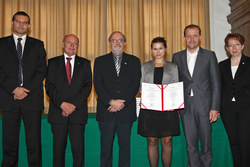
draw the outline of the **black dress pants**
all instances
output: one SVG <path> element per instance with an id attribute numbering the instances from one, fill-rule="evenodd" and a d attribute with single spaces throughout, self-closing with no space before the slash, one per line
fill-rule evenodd
<path id="1" fill-rule="evenodd" d="M 112 162 L 113 144 L 115 133 L 117 133 L 119 149 L 119 167 L 130 167 L 130 138 L 131 134 L 132 122 L 121 122 L 118 117 L 117 113 L 115 113 L 115 117 L 112 121 L 104 122 L 98 122 L 100 131 L 101 133 L 101 155 L 100 166 L 103 167 L 112 167 Z"/>
<path id="2" fill-rule="evenodd" d="M 234 166 L 235 167 L 250 167 L 250 115 L 250 109 L 242 108 L 241 109 L 238 105 L 234 105 L 234 101 L 233 104 L 229 107 L 225 109 L 222 110 L 221 115 L 222 120 L 229 138 L 230 146 L 233 158 Z"/>
<path id="3" fill-rule="evenodd" d="M 41 167 L 42 165 L 41 146 L 41 111 L 26 111 L 22 110 L 21 105 L 18 105 L 14 107 L 16 108 L 9 111 L 3 111 L 2 116 L 2 122 L 3 154 L 2 167 L 17 167 L 18 165 L 18 156 L 19 140 L 19 136 L 21 121 L 21 119 L 23 119 L 25 131 L 25 138 L 27 149 L 28 166 L 31 167 Z"/>
<path id="4" fill-rule="evenodd" d="M 61 123 L 51 124 L 51 127 L 53 135 L 53 167 L 64 167 L 65 165 L 65 152 L 67 144 L 68 134 L 70 140 L 73 158 L 73 167 L 84 167 L 84 138 L 85 124 L 74 123 L 69 120 L 65 123 Z"/>

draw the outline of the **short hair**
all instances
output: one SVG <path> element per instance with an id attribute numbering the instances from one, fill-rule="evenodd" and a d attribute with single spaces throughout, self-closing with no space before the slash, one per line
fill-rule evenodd
<path id="1" fill-rule="evenodd" d="M 28 24 L 30 24 L 30 17 L 26 12 L 22 11 L 19 11 L 15 13 L 12 18 L 12 21 L 15 21 L 15 17 L 18 15 L 20 15 L 28 17 Z"/>
<path id="2" fill-rule="evenodd" d="M 151 50 L 153 48 L 153 44 L 158 43 L 162 43 L 163 44 L 165 48 L 167 48 L 166 39 L 165 41 L 164 37 L 155 37 L 151 42 Z"/>
<path id="3" fill-rule="evenodd" d="M 120 33 L 123 37 L 124 42 L 126 42 L 126 37 L 122 32 L 118 31 L 115 31 L 111 33 L 108 39 L 109 42 L 111 42 L 111 37 L 112 39 L 113 34 L 118 33 Z"/>
<path id="4" fill-rule="evenodd" d="M 224 41 L 225 41 L 225 46 L 228 47 L 228 43 L 229 39 L 234 39 L 240 42 L 242 46 L 243 44 L 244 46 L 245 39 L 241 34 L 237 33 L 231 33 L 227 34 L 227 35 Z"/>
<path id="5" fill-rule="evenodd" d="M 72 34 L 67 34 L 69 35 L 65 35 L 63 39 L 63 42 L 65 42 L 66 38 L 71 35 L 75 36 L 77 39 L 78 44 L 79 43 L 79 39 L 76 35 Z"/>
<path id="6" fill-rule="evenodd" d="M 199 30 L 199 34 L 201 37 L 201 30 L 199 26 L 194 24 L 189 24 L 191 25 L 186 26 L 184 30 L 184 38 L 186 35 L 186 31 L 189 27 L 190 29 L 197 28 Z"/>

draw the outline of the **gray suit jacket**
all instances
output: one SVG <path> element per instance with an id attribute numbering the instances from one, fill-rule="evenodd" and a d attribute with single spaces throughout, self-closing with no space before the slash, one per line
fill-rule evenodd
<path id="1" fill-rule="evenodd" d="M 209 115 L 209 110 L 214 110 L 219 111 L 220 105 L 220 76 L 218 64 L 216 56 L 214 52 L 200 48 L 197 57 L 192 78 L 187 65 L 187 49 L 174 54 L 172 61 L 173 63 L 177 64 L 179 73 L 179 77 L 180 81 L 184 81 L 184 87 L 185 107 L 184 111 L 188 109 L 190 105 L 190 92 L 192 88 L 194 94 L 193 98 L 196 106 L 199 112 L 204 115 Z"/>
<path id="2" fill-rule="evenodd" d="M 162 84 L 164 84 L 178 82 L 178 70 L 177 66 L 173 63 L 167 62 L 169 61 L 164 60 L 165 63 L 163 69 L 164 69 L 163 73 Z M 142 75 L 141 82 L 154 83 L 154 77 L 155 61 L 153 60 L 151 60 L 143 64 L 141 69 Z"/>

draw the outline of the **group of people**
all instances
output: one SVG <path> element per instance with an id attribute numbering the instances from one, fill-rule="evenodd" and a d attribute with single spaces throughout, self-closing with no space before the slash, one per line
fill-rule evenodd
<path id="1" fill-rule="evenodd" d="M 157 167 L 159 162 L 159 154 L 158 145 L 160 140 L 162 149 L 161 154 L 162 166 L 171 167 L 172 151 L 172 137 L 180 134 L 179 116 L 180 116 L 187 145 L 188 167 L 210 167 L 212 160 L 212 124 L 221 115 L 229 139 L 235 167 L 250 167 L 250 135 L 248 118 L 250 117 L 250 59 L 242 53 L 244 46 L 244 37 L 237 33 L 229 33 L 225 39 L 225 47 L 231 57 L 218 64 L 215 52 L 200 48 L 201 32 L 199 26 L 191 24 L 184 29 L 184 38 L 187 48 L 173 55 L 172 62 L 165 60 L 167 44 L 163 37 L 155 37 L 151 43 L 151 48 L 154 59 L 140 65 L 140 60 L 135 56 L 125 53 L 126 38 L 124 34 L 118 31 L 113 32 L 108 39 L 111 52 L 95 59 L 93 81 L 97 97 L 97 112 L 96 116 L 101 136 L 100 167 L 112 167 L 112 154 L 114 138 L 117 134 L 119 149 L 119 167 L 130 167 L 130 140 L 132 124 L 136 119 L 136 101 L 135 97 L 139 90 L 141 82 L 160 84 L 165 84 L 183 81 L 184 88 L 185 109 L 159 112 L 141 108 L 138 123 L 138 134 L 147 138 L 149 163 L 151 167 Z M 50 59 L 46 67 L 46 52 L 42 41 L 28 36 L 27 33 L 30 27 L 30 18 L 27 13 L 20 11 L 14 14 L 11 23 L 14 33 L 10 36 L 0 38 L 0 108 L 2 112 L 2 134 L 3 154 L 2 167 L 18 167 L 18 150 L 20 123 L 22 119 L 24 123 L 28 162 L 29 167 L 42 167 L 41 144 L 41 113 L 44 99 L 43 90 L 43 81 L 46 76 L 45 88 L 50 100 L 48 119 L 53 135 L 53 167 L 65 167 L 65 152 L 68 135 L 70 140 L 73 157 L 73 167 L 84 167 L 84 133 L 88 115 L 87 108 L 87 99 L 92 89 L 92 75 L 90 61 L 76 55 L 79 45 L 79 40 L 76 35 L 70 34 L 65 36 L 62 43 L 64 54 Z M 200 140 L 200 150 L 197 144 Z"/>

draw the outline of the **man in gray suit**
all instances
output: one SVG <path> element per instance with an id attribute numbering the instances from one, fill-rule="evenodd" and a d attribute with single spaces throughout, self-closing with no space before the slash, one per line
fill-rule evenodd
<path id="1" fill-rule="evenodd" d="M 201 31 L 199 26 L 191 24 L 186 27 L 184 31 L 184 40 L 187 46 L 187 49 L 174 54 L 172 61 L 178 66 L 179 76 L 180 81 L 184 81 L 185 109 L 180 111 L 181 120 L 186 140 L 188 157 L 189 158 L 188 165 L 190 167 L 208 167 L 211 165 L 212 157 L 212 128 L 211 123 L 216 121 L 218 117 L 218 112 L 220 105 L 220 81 L 218 64 L 216 56 L 213 51 L 206 50 L 200 47 L 199 45 L 201 38 Z M 198 140 L 200 140 L 201 147 L 201 151 L 199 154 Z"/>

